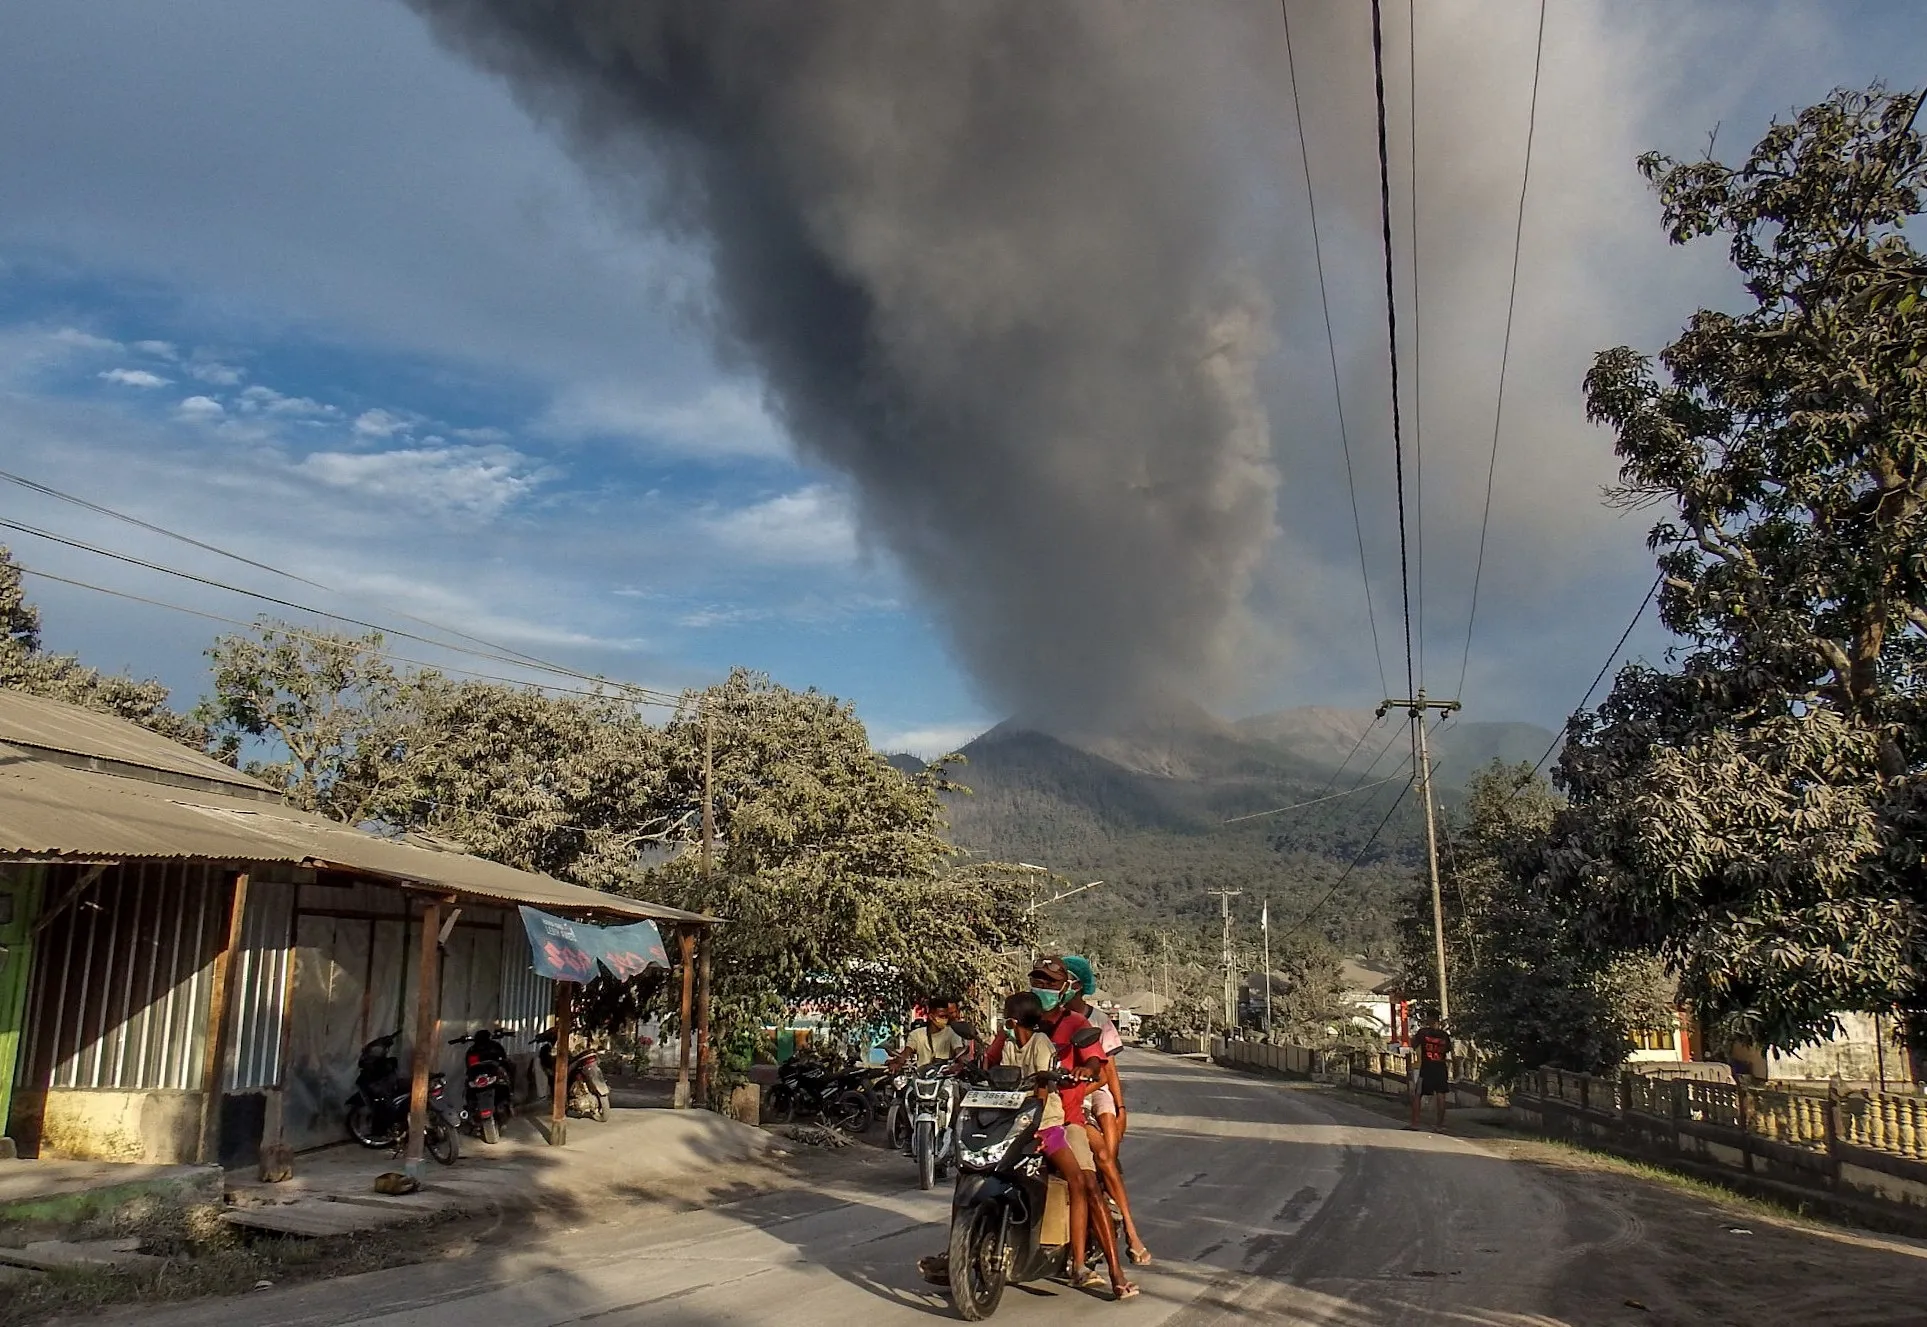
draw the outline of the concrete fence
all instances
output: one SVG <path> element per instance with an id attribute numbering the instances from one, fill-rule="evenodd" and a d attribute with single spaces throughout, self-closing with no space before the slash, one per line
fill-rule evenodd
<path id="1" fill-rule="evenodd" d="M 1215 1062 L 1232 1067 L 1330 1083 L 1393 1097 L 1406 1097 L 1410 1090 L 1410 1056 L 1406 1053 L 1366 1051 L 1318 1051 L 1302 1047 L 1251 1040 L 1212 1038 L 1209 1054 Z M 1460 1106 L 1489 1105 L 1487 1089 L 1477 1082 L 1469 1061 L 1455 1058 L 1452 1064 L 1452 1099 Z"/>
<path id="2" fill-rule="evenodd" d="M 1865 1090 L 1814 1092 L 1622 1073 L 1615 1079 L 1543 1069 L 1528 1075 L 1511 1093 L 1511 1109 L 1522 1123 L 1539 1131 L 1677 1157 L 1813 1189 L 1927 1209 L 1927 1098 Z"/>

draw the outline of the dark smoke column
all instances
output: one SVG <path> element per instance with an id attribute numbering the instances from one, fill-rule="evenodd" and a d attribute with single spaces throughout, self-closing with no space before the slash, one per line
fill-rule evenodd
<path id="1" fill-rule="evenodd" d="M 956 647 L 994 700 L 1044 722 L 1107 724 L 1177 696 L 1207 694 L 1237 634 L 1250 578 L 1272 532 L 1277 475 L 1254 379 L 1269 312 L 1239 268 L 1240 190 L 1225 154 L 1223 75 L 1249 33 L 1224 5 L 1060 0 L 410 0 L 446 42 L 506 79 L 532 113 L 559 126 L 582 161 L 638 199 L 639 220 L 703 244 L 713 265 L 713 330 L 725 354 L 755 364 L 799 446 L 855 479 L 864 522 L 937 600 Z"/>

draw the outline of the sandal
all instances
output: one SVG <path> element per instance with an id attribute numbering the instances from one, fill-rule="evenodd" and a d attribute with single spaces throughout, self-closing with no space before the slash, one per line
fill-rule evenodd
<path id="1" fill-rule="evenodd" d="M 1152 1265 L 1152 1256 L 1148 1248 L 1139 1245 L 1127 1249 L 1127 1255 L 1132 1265 L 1145 1266 Z"/>
<path id="2" fill-rule="evenodd" d="M 1074 1288 L 1083 1291 L 1101 1290 L 1110 1287 L 1114 1288 L 1105 1275 L 1092 1266 L 1081 1270 L 1075 1277 L 1072 1283 Z"/>
<path id="3" fill-rule="evenodd" d="M 1126 1281 L 1112 1287 L 1115 1301 L 1120 1302 L 1137 1297 L 1141 1292 L 1139 1287 L 1133 1283 Z"/>

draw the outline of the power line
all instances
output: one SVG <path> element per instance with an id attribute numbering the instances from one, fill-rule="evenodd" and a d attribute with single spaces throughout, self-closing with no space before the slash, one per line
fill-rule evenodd
<path id="1" fill-rule="evenodd" d="M 1335 409 L 1340 435 L 1369 625 L 1382 692 L 1388 690 L 1362 531 L 1353 460 L 1343 404 L 1342 382 L 1339 368 L 1315 197 L 1310 175 L 1307 139 L 1295 69 L 1295 57 L 1289 23 L 1289 0 L 1280 0 L 1287 54 L 1288 69 L 1314 252 L 1334 390 Z"/>
<path id="2" fill-rule="evenodd" d="M 1597 688 L 1623 649 L 1630 636 L 1665 579 L 1663 570 L 1655 579 L 1581 700 L 1570 712 L 1575 714 L 1585 709 Z M 1559 746 L 1564 736 L 1561 732 L 1535 763 L 1530 774 L 1519 782 L 1512 795 L 1516 795 L 1539 771 Z"/>
<path id="3" fill-rule="evenodd" d="M 1540 5 L 1522 178 L 1517 207 L 1509 293 L 1495 401 L 1495 410 L 1481 527 L 1459 685 L 1456 694 L 1462 695 L 1468 669 L 1489 527 L 1503 414 L 1503 403 L 1515 313 L 1522 246 L 1523 226 L 1536 124 L 1536 109 L 1541 73 L 1546 12 L 1545 0 Z"/>
<path id="4" fill-rule="evenodd" d="M 17 474 L 0 470 L 0 478 L 34 492 L 128 524 L 144 530 L 328 593 L 343 594 L 340 590 L 279 567 L 253 559 Z M 516 649 L 400 611 L 403 619 L 510 656 L 528 665 L 554 669 L 549 661 Z"/>
<path id="5" fill-rule="evenodd" d="M 1396 772 L 1373 783 L 1353 787 L 1345 791 L 1321 796 L 1305 801 L 1269 810 L 1234 817 L 1220 822 L 1227 825 L 1278 814 L 1316 805 L 1350 796 L 1360 791 L 1381 786 L 1400 777 L 1400 773 Z"/>
<path id="6" fill-rule="evenodd" d="M 1389 152 L 1388 143 L 1381 0 L 1372 0 L 1372 37 L 1380 184 L 1381 222 L 1391 388 L 1391 401 L 1400 552 L 1400 569 L 1408 685 L 1408 695 L 1416 692 L 1406 511 L 1396 311 L 1394 255 L 1392 237 Z"/>
<path id="7" fill-rule="evenodd" d="M 16 562 L 14 567 L 24 575 L 137 603 L 244 629 L 252 629 L 260 624 L 253 622 L 123 591 L 35 569 Z M 533 688 L 542 691 L 596 698 L 611 698 L 611 693 L 486 673 L 462 667 L 412 658 L 384 649 L 368 651 L 393 662 L 452 673 L 479 680 Z M 316 643 L 331 643 L 331 638 L 303 630 L 290 624 L 281 624 L 276 630 L 290 637 Z M 671 706 L 673 702 L 624 696 L 620 698 L 636 704 L 652 706 Z"/>
<path id="8" fill-rule="evenodd" d="M 1286 936 L 1293 934 L 1311 921 L 1333 897 L 1364 859 L 1417 780 L 1413 777 L 1408 781 L 1368 839 L 1324 896 L 1295 923 L 1284 932 Z"/>
<path id="9" fill-rule="evenodd" d="M 1408 99 L 1410 114 L 1409 137 L 1410 186 L 1409 190 L 1412 302 L 1412 391 L 1414 458 L 1414 502 L 1417 599 L 1417 677 L 1424 679 L 1425 643 L 1425 562 L 1422 431 L 1422 311 L 1420 289 L 1418 181 L 1418 129 L 1416 70 L 1416 0 L 1408 0 Z"/>
<path id="10" fill-rule="evenodd" d="M 663 692 L 597 676 L 556 664 L 535 664 L 511 656 L 452 645 L 447 642 L 320 609 L 128 555 L 0 517 L 1 527 L 141 568 L 265 602 L 280 607 L 457 653 L 522 667 L 536 667 L 544 671 L 638 695 L 652 696 L 680 703 L 682 698 Z"/>

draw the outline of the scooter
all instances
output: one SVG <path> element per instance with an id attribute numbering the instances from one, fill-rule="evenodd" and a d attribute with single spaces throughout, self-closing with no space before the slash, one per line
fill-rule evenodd
<path id="1" fill-rule="evenodd" d="M 515 1034 L 507 1029 L 485 1028 L 466 1036 L 450 1039 L 449 1045 L 468 1045 L 465 1060 L 465 1106 L 462 1119 L 475 1128 L 484 1143 L 493 1145 L 499 1141 L 501 1123 L 513 1116 L 513 1086 L 512 1067 L 502 1040 Z"/>
<path id="2" fill-rule="evenodd" d="M 912 1153 L 917 1163 L 920 1190 L 932 1190 L 939 1179 L 946 1177 L 956 1149 L 956 1118 L 960 1094 L 957 1064 L 933 1062 L 913 1072 L 910 1079 L 908 1104 L 912 1125 Z"/>
<path id="3" fill-rule="evenodd" d="M 345 1121 L 348 1134 L 365 1148 L 399 1148 L 405 1143 L 411 1106 L 410 1086 L 401 1076 L 392 1048 L 400 1031 L 369 1041 L 360 1052 L 355 1090 L 345 1103 Z M 424 1146 L 430 1155 L 443 1164 L 453 1164 L 459 1157 L 459 1120 L 446 1098 L 446 1074 L 430 1073 Z"/>
<path id="4" fill-rule="evenodd" d="M 861 1133 L 868 1129 L 873 1117 L 873 1104 L 864 1085 L 864 1070 L 837 1072 L 821 1061 L 796 1055 L 779 1067 L 777 1083 L 773 1086 L 769 1101 L 770 1115 L 786 1122 L 812 1118 L 846 1133 Z"/>
<path id="5" fill-rule="evenodd" d="M 958 1180 L 953 1203 L 946 1267 L 950 1295 L 962 1319 L 980 1321 L 995 1312 L 1005 1287 L 1062 1275 L 1067 1267 L 1069 1189 L 1053 1173 L 1037 1143 L 1044 1107 L 1033 1089 L 1040 1083 L 1061 1085 L 1071 1080 L 1060 1072 L 1025 1079 L 1013 1069 L 987 1070 L 984 1083 L 964 1092 L 958 1110 L 957 1141 Z M 1101 1035 L 1092 1027 L 1074 1034 L 1075 1045 L 1095 1045 Z"/>
<path id="6" fill-rule="evenodd" d="M 572 1112 L 604 1123 L 608 1119 L 610 1092 L 594 1052 L 586 1050 L 570 1057 L 567 1068 L 567 1093 L 568 1107 Z M 535 1039 L 543 1080 L 550 1085 L 554 1083 L 557 1030 L 552 1027 Z"/>

